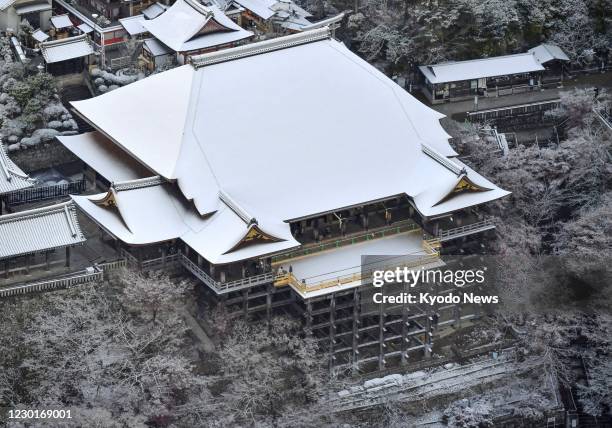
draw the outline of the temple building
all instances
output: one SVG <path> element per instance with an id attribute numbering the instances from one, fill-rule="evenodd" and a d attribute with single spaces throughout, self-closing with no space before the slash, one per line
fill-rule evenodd
<path id="1" fill-rule="evenodd" d="M 39 47 L 45 63 L 45 67 L 47 72 L 55 76 L 74 73 L 81 73 L 91 62 L 92 55 L 94 54 L 94 48 L 92 43 L 87 34 L 80 35 L 56 40 L 41 42 Z"/>
<path id="2" fill-rule="evenodd" d="M 251 38 L 254 34 L 244 29 L 229 18 L 216 6 L 207 7 L 195 0 L 177 0 L 170 8 L 155 19 L 140 21 L 141 25 L 157 40 L 175 52 L 178 64 L 184 64 L 191 56 L 207 52 L 214 51 L 238 45 Z"/>
<path id="3" fill-rule="evenodd" d="M 439 121 L 444 116 L 424 105 L 332 37 L 328 27 L 192 57 L 190 63 L 149 77 L 93 99 L 72 102 L 73 110 L 96 129 L 91 133 L 57 138 L 108 183 L 108 189 L 100 194 L 71 197 L 77 206 L 115 240 L 125 258 L 138 267 L 154 259 L 179 264 L 202 282 L 204 291 L 235 315 L 270 317 L 276 309 L 302 316 L 309 331 L 326 343 L 332 366 L 373 364 L 380 368 L 395 361 L 407 362 L 412 354 L 430 355 L 433 325 L 443 320 L 426 310 L 414 312 L 403 306 L 397 314 L 362 309 L 359 301 L 369 289 L 368 266 L 363 266 L 362 256 L 394 255 L 393 265 L 423 268 L 441 266 L 440 247 L 455 238 L 473 236 L 495 227 L 480 214 L 477 207 L 509 194 L 460 161 Z"/>
<path id="4" fill-rule="evenodd" d="M 528 91 L 541 88 L 543 84 L 551 83 L 556 84 L 563 80 L 563 64 L 570 60 L 567 56 L 558 46 L 547 44 L 542 44 L 524 53 L 472 60 L 442 63 L 433 65 L 419 66 L 424 82 L 424 93 L 433 104 L 437 103 L 470 99 L 476 96 L 488 97 L 506 95 Z"/>

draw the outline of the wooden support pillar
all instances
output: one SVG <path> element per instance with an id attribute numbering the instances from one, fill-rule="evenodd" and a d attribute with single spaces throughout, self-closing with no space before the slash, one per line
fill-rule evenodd
<path id="1" fill-rule="evenodd" d="M 29 275 L 30 271 L 30 259 L 31 255 L 30 254 L 26 254 L 25 257 L 25 274 L 28 275 Z"/>
<path id="2" fill-rule="evenodd" d="M 402 306 L 402 325 L 401 352 L 401 365 L 407 364 L 408 360 L 407 350 L 409 346 L 409 340 L 408 336 L 409 330 L 409 303 L 404 302 Z M 403 287 L 403 292 L 407 294 L 409 290 L 409 286 L 407 282 L 404 282 Z"/>
<path id="3" fill-rule="evenodd" d="M 167 249 L 166 246 L 163 246 L 161 249 L 161 258 L 162 268 L 165 268 L 166 264 Z"/>
<path id="4" fill-rule="evenodd" d="M 335 358 L 334 354 L 335 334 L 336 325 L 335 324 L 335 308 L 336 306 L 335 293 L 331 293 L 330 298 L 330 311 L 329 318 L 330 322 L 329 331 L 329 346 L 330 356 L 329 367 L 331 372 L 334 366 L 334 362 Z"/>
<path id="5" fill-rule="evenodd" d="M 8 259 L 7 258 L 4 262 L 4 276 L 7 280 L 9 278 L 10 274 L 10 260 Z"/>
<path id="6" fill-rule="evenodd" d="M 353 307 L 352 341 L 352 363 L 355 370 L 359 369 L 358 368 L 359 354 L 359 349 L 358 347 L 360 335 L 359 337 L 360 311 L 360 298 L 359 287 L 354 288 L 353 302 L 354 306 Z"/>
<path id="7" fill-rule="evenodd" d="M 272 299 L 273 285 L 269 284 L 266 287 L 266 319 L 268 323 L 269 328 L 270 326 L 272 315 Z"/>
<path id="8" fill-rule="evenodd" d="M 47 251 L 45 253 L 45 268 L 48 272 L 50 269 L 50 253 L 51 252 Z"/>
<path id="9" fill-rule="evenodd" d="M 211 277 L 211 278 L 215 279 L 215 266 L 212 264 L 210 264 L 209 273 Z"/>
<path id="10" fill-rule="evenodd" d="M 313 316 L 312 315 L 312 303 L 310 299 L 306 299 L 306 326 L 307 330 L 311 331 L 312 327 L 312 320 Z"/>
<path id="11" fill-rule="evenodd" d="M 248 307 L 249 289 L 247 288 L 243 290 L 243 312 L 245 320 L 245 321 L 248 320 Z"/>
<path id="12" fill-rule="evenodd" d="M 71 251 L 70 247 L 66 247 L 65 252 L 65 267 L 69 268 L 71 265 Z"/>
<path id="13" fill-rule="evenodd" d="M 432 334 L 432 318 L 431 313 L 427 315 L 426 320 L 425 332 L 424 345 L 424 354 L 425 358 L 431 358 Z"/>
<path id="14" fill-rule="evenodd" d="M 453 309 L 454 317 L 455 321 L 454 326 L 456 328 L 461 328 L 461 309 L 460 305 L 455 305 Z"/>
<path id="15" fill-rule="evenodd" d="M 385 367 L 385 360 L 384 358 L 386 345 L 384 340 L 385 332 L 385 315 L 384 306 L 382 302 L 379 305 L 379 355 L 378 362 L 379 370 L 383 370 Z M 382 293 L 383 288 L 381 288 Z"/>

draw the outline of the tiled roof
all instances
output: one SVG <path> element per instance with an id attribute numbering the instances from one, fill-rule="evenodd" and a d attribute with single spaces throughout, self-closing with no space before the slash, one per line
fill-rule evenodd
<path id="1" fill-rule="evenodd" d="M 71 201 L 46 207 L 0 216 L 0 259 L 8 258 L 58 248 L 66 247 L 82 243 L 85 239 L 77 219 L 75 206 Z"/>

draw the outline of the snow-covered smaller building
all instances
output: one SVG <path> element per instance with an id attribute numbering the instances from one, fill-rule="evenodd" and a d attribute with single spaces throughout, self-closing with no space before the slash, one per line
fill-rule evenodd
<path id="1" fill-rule="evenodd" d="M 29 273 L 30 269 L 39 268 L 50 269 L 52 264 L 63 263 L 65 267 L 70 267 L 70 248 L 82 244 L 85 240 L 78 221 L 75 207 L 73 202 L 66 202 L 49 206 L 6 215 L 0 216 L 0 235 L 2 239 L 0 247 L 0 261 L 3 265 L 2 269 L 5 279 L 13 274 L 21 272 Z M 65 256 L 61 261 L 54 257 L 58 250 L 65 250 Z"/>
<path id="2" fill-rule="evenodd" d="M 0 0 L 0 31 L 19 33 L 20 23 L 25 19 L 34 28 L 39 28 L 45 31 L 49 29 L 49 20 L 52 13 L 51 0 Z"/>
<path id="3" fill-rule="evenodd" d="M 205 6 L 195 0 L 177 0 L 172 7 L 155 19 L 142 21 L 142 25 L 160 42 L 176 53 L 177 61 L 181 64 L 186 63 L 191 56 L 235 46 L 250 38 L 255 34 L 244 29 L 230 19 L 216 6 Z"/>
<path id="4" fill-rule="evenodd" d="M 87 34 L 40 43 L 40 49 L 48 72 L 54 75 L 60 75 L 72 73 L 80 73 L 89 62 L 90 55 L 94 53 L 93 45 Z"/>
<path id="5" fill-rule="evenodd" d="M 543 77 L 550 73 L 559 74 L 561 63 L 570 60 L 567 56 L 559 47 L 548 44 L 542 44 L 524 53 L 470 60 L 418 66 L 424 80 L 424 93 L 432 103 L 469 99 L 475 96 L 497 96 L 532 90 L 541 86 Z"/>

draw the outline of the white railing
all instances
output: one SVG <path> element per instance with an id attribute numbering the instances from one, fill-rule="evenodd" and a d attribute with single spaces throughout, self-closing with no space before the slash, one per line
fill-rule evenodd
<path id="1" fill-rule="evenodd" d="M 438 237 L 440 241 L 445 241 L 461 237 L 491 229 L 495 228 L 495 225 L 492 219 L 484 219 L 486 220 L 451 229 L 443 230 L 438 231 Z"/>
<path id="2" fill-rule="evenodd" d="M 109 262 L 100 263 L 95 266 L 99 268 L 100 270 L 101 268 L 104 273 L 115 270 L 127 267 L 127 261 L 124 257 L 123 259 L 121 259 Z"/>
<path id="3" fill-rule="evenodd" d="M 0 298 L 1 298 L 30 293 L 57 289 L 68 288 L 102 280 L 104 274 L 103 270 L 92 268 L 91 269 L 68 277 L 43 281 L 25 284 L 2 288 L 0 288 Z"/>
<path id="4" fill-rule="evenodd" d="M 140 265 L 141 270 L 152 270 L 160 268 L 168 267 L 178 262 L 179 262 L 179 254 L 175 253 L 157 258 L 143 261 Z"/>
<path id="5" fill-rule="evenodd" d="M 218 294 L 223 294 L 232 291 L 236 291 L 254 286 L 273 282 L 275 277 L 272 272 L 257 275 L 233 281 L 225 282 L 217 281 L 210 276 L 195 263 L 183 254 L 180 254 L 180 262 L 185 268 L 212 289 Z"/>

